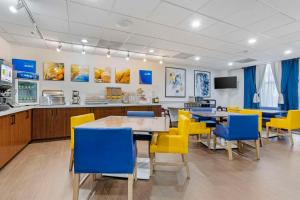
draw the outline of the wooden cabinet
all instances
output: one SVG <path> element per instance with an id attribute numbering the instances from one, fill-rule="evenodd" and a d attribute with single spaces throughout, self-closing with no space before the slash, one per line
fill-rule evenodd
<path id="1" fill-rule="evenodd" d="M 125 116 L 127 113 L 127 111 L 154 111 L 155 116 L 157 117 L 161 116 L 161 106 L 159 105 L 155 106 L 157 105 L 152 105 L 154 106 L 129 106 L 125 107 Z"/>
<path id="2" fill-rule="evenodd" d="M 98 119 L 106 117 L 111 115 L 120 116 L 124 116 L 125 114 L 124 107 L 93 107 L 95 108 L 91 108 L 91 112 L 95 114 L 95 118 Z"/>
<path id="3" fill-rule="evenodd" d="M 4 165 L 11 159 L 24 147 L 30 142 L 31 138 L 31 110 L 20 112 L 14 114 L 1 117 L 0 118 L 0 123 L 1 127 L 0 134 L 0 168 Z"/>
<path id="4" fill-rule="evenodd" d="M 32 138 L 33 140 L 48 139 L 68 137 L 70 136 L 70 117 L 73 116 L 90 113 L 90 109 L 88 108 L 39 108 L 33 110 L 33 123 Z"/>

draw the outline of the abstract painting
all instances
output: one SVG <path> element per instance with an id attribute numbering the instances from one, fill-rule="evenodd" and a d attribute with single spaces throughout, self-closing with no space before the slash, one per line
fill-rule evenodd
<path id="1" fill-rule="evenodd" d="M 152 82 L 152 71 L 150 70 L 139 70 L 139 83 L 142 84 L 150 84 L 151 86 Z"/>
<path id="2" fill-rule="evenodd" d="M 111 68 L 109 67 L 94 67 L 94 81 L 97 83 L 111 83 Z"/>
<path id="3" fill-rule="evenodd" d="M 64 79 L 64 63 L 46 62 L 44 64 L 44 80 L 61 81 L 65 80 Z"/>
<path id="4" fill-rule="evenodd" d="M 165 96 L 168 97 L 178 97 L 182 98 L 186 96 L 186 71 L 185 69 L 177 68 L 166 67 L 165 70 Z"/>
<path id="5" fill-rule="evenodd" d="M 210 96 L 211 90 L 210 92 L 211 85 L 211 81 L 210 72 L 205 71 L 201 71 L 195 70 L 194 73 L 194 93 L 195 97 L 201 97 L 205 98 L 206 97 L 210 97 Z"/>
<path id="6" fill-rule="evenodd" d="M 130 69 L 128 68 L 124 69 L 116 69 L 115 75 L 115 79 L 116 83 L 129 84 L 130 82 Z"/>
<path id="7" fill-rule="evenodd" d="M 75 64 L 72 64 L 71 67 L 71 81 L 76 82 L 89 82 L 89 67 L 87 66 L 83 66 Z"/>

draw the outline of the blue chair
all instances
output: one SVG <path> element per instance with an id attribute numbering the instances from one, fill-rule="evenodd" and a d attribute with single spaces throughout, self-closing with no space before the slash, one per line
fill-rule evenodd
<path id="1" fill-rule="evenodd" d="M 228 124 L 227 126 L 223 125 L 217 125 L 215 130 L 214 131 L 214 149 L 216 149 L 216 138 L 219 137 L 225 139 L 227 145 L 227 149 L 229 158 L 229 160 L 233 160 L 232 153 L 232 141 L 238 141 L 239 145 L 241 141 L 250 140 L 254 140 L 255 142 L 257 159 L 260 159 L 260 148 L 259 141 L 258 120 L 258 115 L 229 115 L 228 118 Z"/>
<path id="2" fill-rule="evenodd" d="M 155 117 L 155 115 L 153 111 L 127 111 L 127 116 L 132 117 Z"/>
<path id="3" fill-rule="evenodd" d="M 150 146 L 152 138 L 152 133 L 146 132 L 136 132 L 134 135 L 134 139 L 137 140 L 144 141 L 148 141 L 148 150 L 150 156 Z M 153 111 L 127 111 L 127 116 L 130 117 L 147 117 L 145 118 L 155 117 L 155 115 Z"/>
<path id="4" fill-rule="evenodd" d="M 196 120 L 195 121 L 199 122 L 203 122 L 206 123 L 207 127 L 215 127 L 216 125 L 216 119 L 214 118 L 209 117 L 205 117 L 194 115 L 192 115 L 192 118 Z M 199 107 L 195 108 L 192 108 L 192 112 L 212 112 L 212 108 L 208 107 Z"/>
<path id="5" fill-rule="evenodd" d="M 73 200 L 77 200 L 79 195 L 79 191 L 80 173 L 87 173 L 94 174 L 101 173 L 107 173 L 128 174 L 128 199 L 132 199 L 133 193 L 133 179 L 136 178 L 136 144 L 133 138 L 132 129 L 130 128 L 82 128 L 75 128 L 74 145 L 74 177 Z"/>

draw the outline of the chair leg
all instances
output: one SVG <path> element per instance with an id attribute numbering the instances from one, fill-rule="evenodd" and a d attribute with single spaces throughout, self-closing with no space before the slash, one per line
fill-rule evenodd
<path id="1" fill-rule="evenodd" d="M 211 140 L 211 136 L 210 132 L 207 136 L 207 144 L 209 151 L 210 149 L 210 144 Z"/>
<path id="2" fill-rule="evenodd" d="M 256 140 L 255 143 L 256 151 L 256 155 L 258 161 L 260 158 L 260 145 L 259 140 Z"/>
<path id="3" fill-rule="evenodd" d="M 187 155 L 183 154 L 182 155 L 182 160 L 186 169 L 187 177 L 187 179 L 190 179 L 190 172 L 188 164 Z"/>
<path id="4" fill-rule="evenodd" d="M 128 177 L 128 200 L 133 200 L 133 183 L 134 179 L 133 181 L 134 177 L 133 179 L 133 174 L 129 174 Z"/>
<path id="5" fill-rule="evenodd" d="M 80 174 L 78 173 L 79 174 L 74 174 L 73 185 L 73 200 L 78 200 L 79 196 L 79 188 L 80 178 Z"/>
<path id="6" fill-rule="evenodd" d="M 215 150 L 216 150 L 217 141 L 217 137 L 214 133 L 213 138 L 214 151 Z"/>
<path id="7" fill-rule="evenodd" d="M 269 135 L 270 127 L 266 127 L 267 131 L 266 129 L 266 136 L 269 141 Z"/>
<path id="8" fill-rule="evenodd" d="M 232 145 L 231 141 L 226 141 L 227 145 L 228 156 L 229 160 L 233 160 L 232 149 Z"/>
<path id="9" fill-rule="evenodd" d="M 96 181 L 96 174 L 92 174 L 92 177 L 93 181 Z"/>
<path id="10" fill-rule="evenodd" d="M 262 136 L 261 132 L 259 132 L 259 137 L 260 147 L 263 147 L 263 143 Z"/>
<path id="11" fill-rule="evenodd" d="M 154 158 L 155 154 L 154 153 L 150 153 L 150 176 L 154 175 L 153 174 L 154 168 Z"/>
<path id="12" fill-rule="evenodd" d="M 292 147 L 294 144 L 293 136 L 291 131 L 288 131 L 289 136 Z"/>
<path id="13" fill-rule="evenodd" d="M 134 172 L 134 181 L 137 181 L 137 173 L 138 167 L 138 163 L 136 161 Z"/>
<path id="14" fill-rule="evenodd" d="M 70 159 L 69 166 L 69 171 L 71 172 L 73 168 L 74 160 L 74 149 L 71 149 Z"/>

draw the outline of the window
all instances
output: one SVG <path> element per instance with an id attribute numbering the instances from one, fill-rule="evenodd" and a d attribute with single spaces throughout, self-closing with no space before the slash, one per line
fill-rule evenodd
<path id="1" fill-rule="evenodd" d="M 264 76 L 262 86 L 260 92 L 260 106 L 263 107 L 278 107 L 278 97 L 279 95 L 277 90 L 276 85 L 273 74 L 271 66 L 271 64 L 267 64 L 266 67 L 265 75 Z"/>

